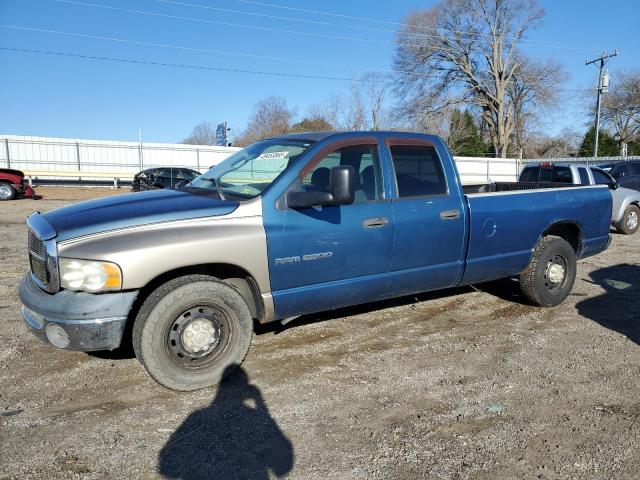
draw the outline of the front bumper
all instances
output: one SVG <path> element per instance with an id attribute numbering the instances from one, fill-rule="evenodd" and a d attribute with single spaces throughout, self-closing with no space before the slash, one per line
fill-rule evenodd
<path id="1" fill-rule="evenodd" d="M 128 315 L 139 291 L 133 291 L 102 294 L 94 294 L 64 290 L 54 294 L 49 294 L 40 289 L 33 281 L 28 273 L 19 284 L 19 295 L 23 304 L 22 315 L 31 332 L 46 343 L 52 343 L 59 348 L 81 351 L 112 350 L 120 346 Z"/>

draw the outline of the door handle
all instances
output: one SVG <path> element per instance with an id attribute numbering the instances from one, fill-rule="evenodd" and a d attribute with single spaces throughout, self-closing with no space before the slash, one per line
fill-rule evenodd
<path id="1" fill-rule="evenodd" d="M 440 218 L 443 220 L 457 219 L 460 218 L 460 211 L 456 209 L 452 209 L 454 210 L 449 210 L 441 211 L 440 214 Z"/>
<path id="2" fill-rule="evenodd" d="M 363 220 L 362 224 L 364 228 L 377 228 L 386 226 L 389 222 L 387 217 L 375 217 L 377 218 L 372 218 Z"/>

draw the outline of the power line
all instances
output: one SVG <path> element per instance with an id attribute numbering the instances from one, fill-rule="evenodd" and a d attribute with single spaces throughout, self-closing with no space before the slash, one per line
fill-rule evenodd
<path id="1" fill-rule="evenodd" d="M 282 5 L 252 0 L 231 0 L 236 2 L 266 7 L 283 9 L 319 15 L 324 15 L 355 20 L 373 22 L 404 27 L 406 26 L 414 28 L 432 30 L 440 30 L 435 27 L 431 27 L 413 24 L 405 24 L 401 22 L 378 19 L 367 17 L 354 16 L 332 12 L 322 11 L 289 6 Z M 442 30 L 451 32 L 455 34 L 486 35 L 482 33 L 457 30 L 453 29 L 443 29 Z M 566 44 L 555 43 L 555 45 L 563 45 L 567 48 L 585 50 L 593 50 L 593 47 L 583 46 L 573 46 Z M 550 46 L 553 42 L 535 40 L 535 42 L 549 44 Z"/>
<path id="2" fill-rule="evenodd" d="M 254 16 L 265 18 L 298 22 L 320 25 L 337 27 L 397 34 L 397 30 L 381 28 L 376 28 L 354 25 L 329 22 L 317 20 L 313 20 L 290 17 L 238 10 L 173 0 L 148 0 L 156 3 L 188 7 L 220 12 Z M 562 48 L 584 50 L 592 50 L 586 47 L 575 47 L 565 46 L 551 42 L 539 41 L 522 41 L 517 44 L 524 46 L 528 46 L 540 48 Z M 445 31 L 453 31 L 454 33 L 472 36 L 481 36 L 487 38 L 493 38 L 489 35 L 484 33 L 468 31 L 455 31 L 448 29 L 439 29 Z M 424 38 L 440 38 L 440 35 L 423 33 L 405 32 L 406 35 Z M 427 29 L 434 31 L 440 31 L 437 28 L 412 26 Z"/>
<path id="3" fill-rule="evenodd" d="M 150 11 L 130 9 L 122 7 L 71 0 L 49 0 L 53 2 L 94 8 L 98 8 L 134 14 L 173 19 L 225 26 L 235 27 L 282 33 L 303 35 L 307 36 L 323 38 L 371 43 L 386 45 L 394 43 L 384 40 L 378 40 L 367 38 L 338 35 L 296 30 L 283 29 L 253 25 L 249 25 L 230 22 L 226 22 L 194 17 L 190 17 Z M 529 55 L 530 57 L 547 58 L 547 56 L 539 55 Z M 475 51 L 477 53 L 491 55 L 491 52 Z M 444 51 L 455 51 L 452 49 L 440 48 Z M 399 44 L 408 45 L 414 45 L 404 42 L 398 42 Z"/>
<path id="4" fill-rule="evenodd" d="M 302 78 L 359 82 L 364 80 L 354 77 L 342 77 L 322 75 L 257 70 L 200 65 L 165 62 L 135 59 L 131 59 L 65 52 L 46 50 L 30 49 L 0 46 L 1 51 L 39 54 L 77 58 L 88 60 L 94 60 L 115 62 L 179 68 L 205 70 L 264 75 Z M 378 83 L 392 83 L 387 81 L 381 81 Z M 375 79 L 373 81 L 377 83 Z"/>
<path id="5" fill-rule="evenodd" d="M 41 54 L 55 56 L 77 58 L 87 60 L 94 60 L 124 63 L 189 69 L 252 74 L 285 77 L 356 82 L 362 82 L 369 81 L 374 83 L 387 84 L 392 85 L 393 81 L 378 79 L 366 79 L 355 77 L 343 77 L 314 74 L 305 74 L 294 72 L 282 72 L 225 67 L 176 63 L 159 61 L 132 59 L 67 52 L 9 47 L 0 45 L 0 51 L 23 53 Z M 594 89 L 559 89 L 556 91 L 571 92 L 589 92 Z M 434 78 L 444 78 L 444 75 L 424 75 L 425 77 Z M 464 82 L 464 79 L 457 79 L 456 81 Z"/>
<path id="6" fill-rule="evenodd" d="M 35 32 L 101 40 L 141 46 L 164 48 L 222 55 L 238 56 L 259 59 L 326 66 L 345 68 L 350 68 L 380 73 L 392 73 L 394 70 L 384 69 L 378 69 L 350 64 L 333 63 L 273 56 L 262 55 L 238 52 L 234 52 L 223 50 L 209 49 L 171 44 L 150 42 L 133 40 L 123 38 L 64 31 L 4 24 L 0 24 L 0 28 L 22 31 Z"/>

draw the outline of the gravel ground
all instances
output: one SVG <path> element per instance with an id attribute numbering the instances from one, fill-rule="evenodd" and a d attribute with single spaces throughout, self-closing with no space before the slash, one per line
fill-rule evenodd
<path id="1" fill-rule="evenodd" d="M 182 478 L 186 479 L 269 478 L 416 478 L 638 478 L 640 459 L 640 236 L 615 235 L 609 251 L 580 262 L 574 292 L 563 305 L 549 310 L 522 305 L 514 282 L 508 281 L 444 291 L 301 318 L 284 327 L 260 328 L 242 370 L 219 387 L 186 394 L 167 391 L 153 382 L 129 351 L 94 354 L 59 351 L 32 338 L 21 321 L 16 288 L 27 268 L 25 216 L 34 210 L 45 211 L 85 198 L 116 193 L 106 189 L 39 188 L 40 200 L 19 200 L 0 204 L 0 259 L 4 268 L 0 295 L 0 478 Z"/>

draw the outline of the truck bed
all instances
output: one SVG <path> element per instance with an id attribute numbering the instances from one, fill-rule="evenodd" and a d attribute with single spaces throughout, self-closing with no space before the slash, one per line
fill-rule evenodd
<path id="1" fill-rule="evenodd" d="M 575 225 L 579 229 L 576 246 L 580 257 L 588 256 L 603 250 L 608 243 L 609 226 L 611 211 L 611 194 L 606 186 L 587 186 L 559 183 L 499 183 L 463 186 L 470 216 L 467 264 L 462 283 L 474 283 L 513 275 L 525 269 L 529 262 L 533 250 L 539 239 L 550 227 L 567 224 Z"/>

